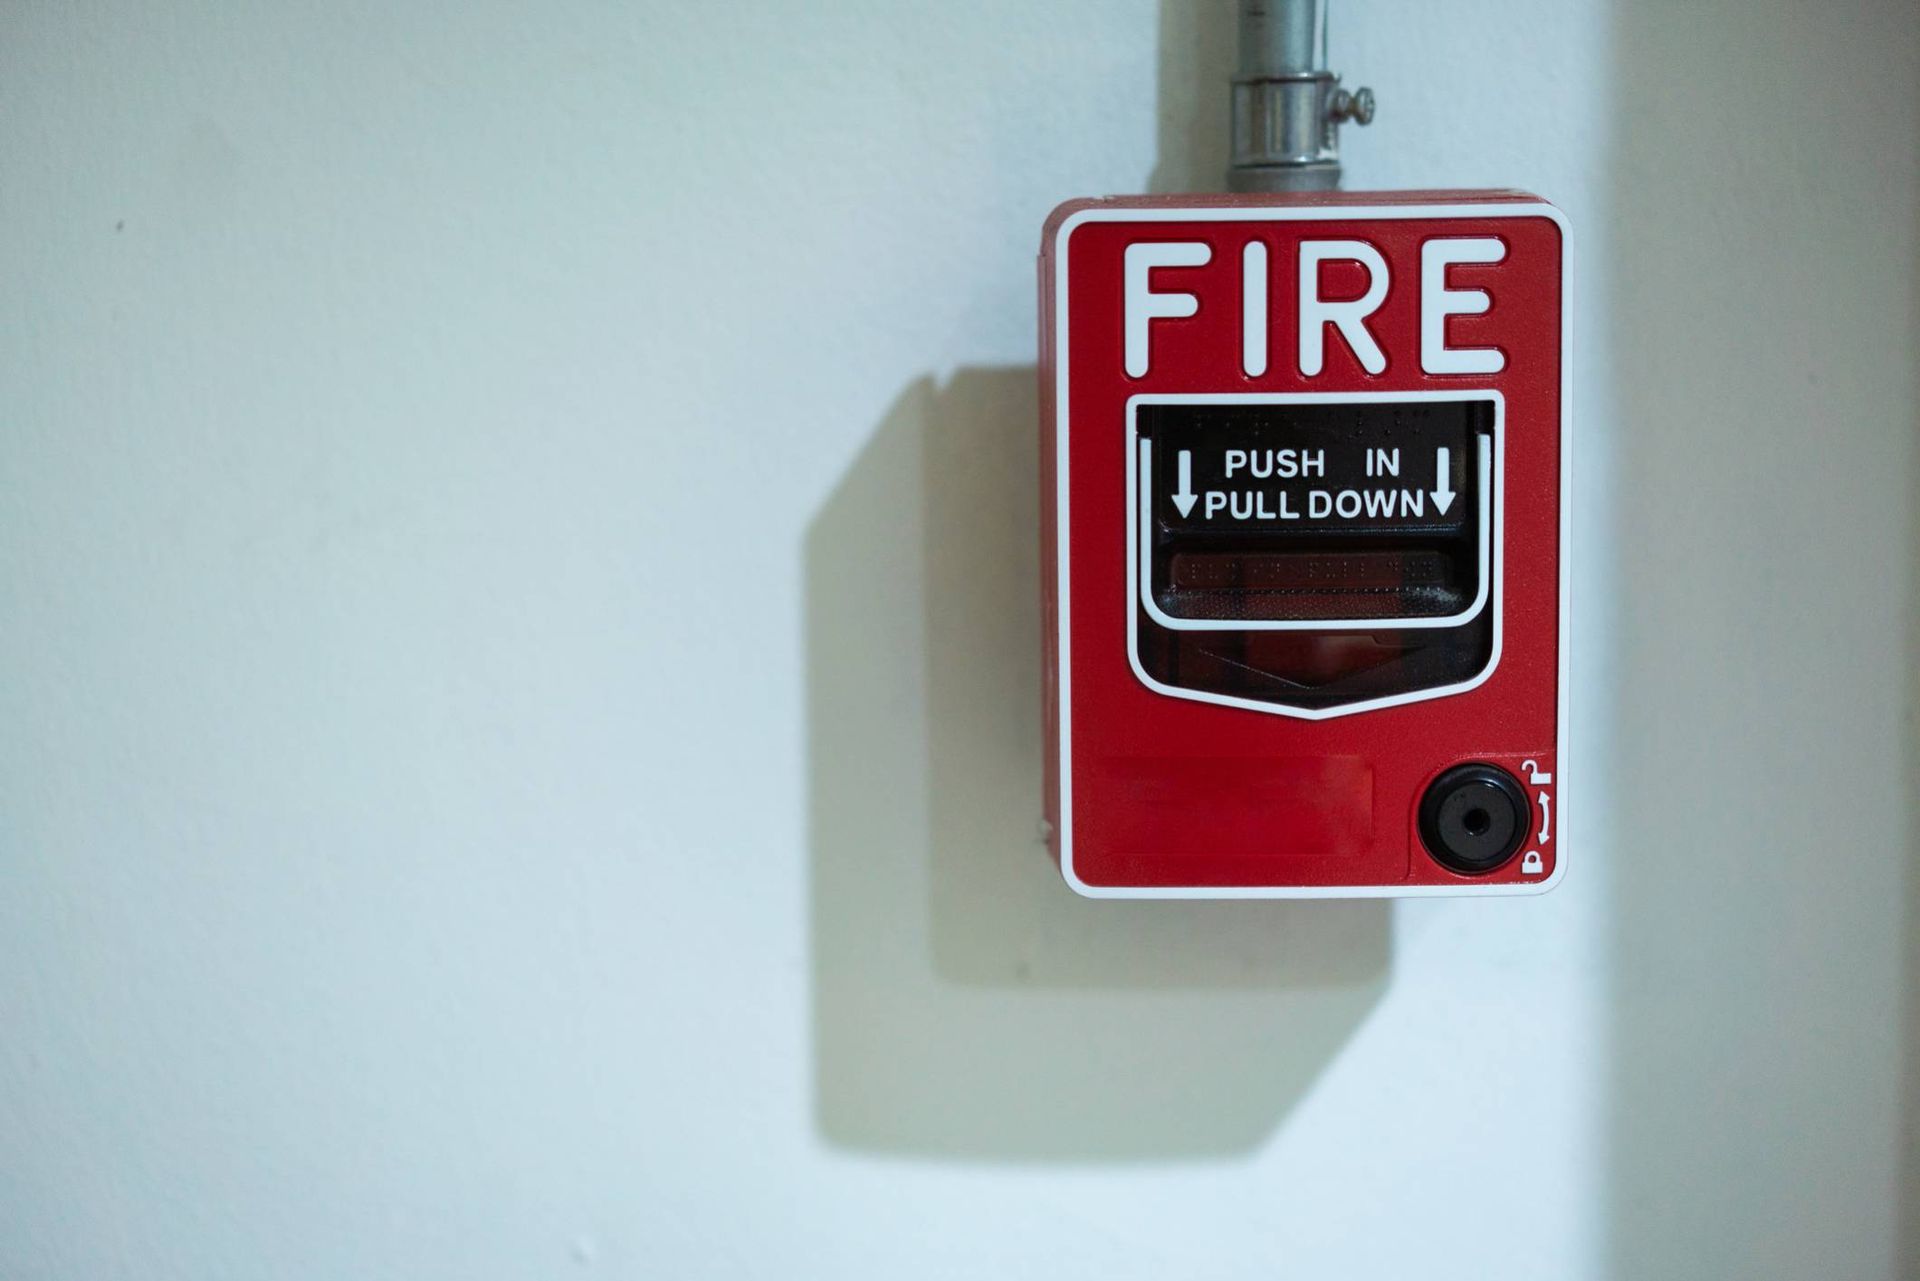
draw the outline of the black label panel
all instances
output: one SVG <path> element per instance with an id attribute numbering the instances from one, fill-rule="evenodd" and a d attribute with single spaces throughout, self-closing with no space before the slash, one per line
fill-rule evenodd
<path id="1" fill-rule="evenodd" d="M 1460 402 L 1430 404 L 1246 406 L 1178 405 L 1141 406 L 1140 435 L 1152 441 L 1153 517 L 1173 534 L 1246 533 L 1337 534 L 1372 531 L 1418 531 L 1443 536 L 1460 534 L 1472 520 L 1467 492 L 1475 480 L 1474 434 Z"/>
<path id="2" fill-rule="evenodd" d="M 1483 467 L 1492 464 L 1491 406 L 1483 400 L 1327 404 L 1146 404 L 1135 411 L 1146 508 L 1136 512 L 1150 603 L 1165 625 L 1274 627 L 1403 626 L 1464 615 L 1483 602 L 1490 530 L 1483 529 Z"/>

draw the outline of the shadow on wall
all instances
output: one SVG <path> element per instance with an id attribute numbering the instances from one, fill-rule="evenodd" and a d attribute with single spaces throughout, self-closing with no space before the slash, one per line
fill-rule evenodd
<path id="1" fill-rule="evenodd" d="M 1920 657 L 1910 658 L 1906 702 L 1906 761 L 1908 832 L 1906 868 L 1905 971 L 1906 986 L 1903 1053 L 1903 1111 L 1901 1137 L 1902 1212 L 1897 1276 L 1920 1277 Z M 1909 549 L 1908 611 L 1904 651 L 1908 656 L 1920 656 L 1920 501 L 1910 504 L 1907 545 Z M 1910 493 L 1920 494 L 1920 449 L 1911 460 Z M 1920 366 L 1915 366 L 1910 403 L 1920 408 Z M 1913 243 L 1920 246 L 1920 212 L 1915 212 Z M 1920 317 L 1920 280 L 1917 276 L 1914 314 Z M 1920 439 L 1920 419 L 1916 419 L 1916 439 Z"/>
<path id="2" fill-rule="evenodd" d="M 1884 576 L 1905 568 L 1912 510 L 1913 110 L 1920 14 L 1909 0 L 1875 0 L 1836 11 L 1777 0 L 1690 4 L 1632 0 L 1612 10 L 1617 105 L 1606 228 L 1617 449 L 1616 717 L 1607 772 L 1618 839 L 1609 850 L 1613 886 L 1610 1276 L 1766 1279 L 1916 1275 L 1889 1258 L 1899 1169 L 1890 1119 L 1897 1109 L 1903 865 L 1909 840 L 1910 748 L 1900 709 L 1915 673 L 1901 593 Z M 1851 85 L 1889 87 L 1863 117 Z"/>
<path id="3" fill-rule="evenodd" d="M 975 1160 L 1124 1160 L 1225 1156 L 1257 1147 L 1330 1062 L 1379 998 L 1389 969 L 1391 916 L 1385 903 L 1094 903 L 1067 890 L 1039 838 L 1042 765 L 1037 469 L 1037 372 L 1032 367 L 962 370 L 943 387 L 926 378 L 907 387 L 807 531 L 805 560 L 816 1123 L 829 1142 L 869 1151 Z M 1226 82 L 1233 50 L 1233 7 L 1210 0 L 1165 0 L 1160 17 L 1159 164 L 1148 186 L 1156 191 L 1216 188 L 1226 159 Z"/>
<path id="4" fill-rule="evenodd" d="M 1155 194 L 1222 190 L 1229 158 L 1229 79 L 1235 67 L 1237 6 L 1228 0 L 1163 0 L 1159 12 L 1157 90 L 1157 162 L 1146 189 Z M 1063 193 L 1077 195 L 1106 193 Z"/>
<path id="5" fill-rule="evenodd" d="M 905 391 L 809 528 L 805 548 L 816 1117 L 829 1141 L 854 1148 L 965 1158 L 1119 1160 L 1232 1154 L 1258 1145 L 1334 1056 L 1379 997 L 1389 965 L 1389 913 L 1382 903 L 1089 902 L 1068 891 L 1038 838 L 1042 769 L 1038 585 L 1035 369 L 962 370 L 942 389 L 923 379 Z"/>

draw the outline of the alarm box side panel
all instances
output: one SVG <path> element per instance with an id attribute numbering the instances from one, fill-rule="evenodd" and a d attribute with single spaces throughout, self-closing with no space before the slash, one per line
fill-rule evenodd
<path id="1" fill-rule="evenodd" d="M 1040 557 L 1039 587 L 1042 628 L 1041 711 L 1043 722 L 1043 834 L 1050 853 L 1057 861 L 1060 856 L 1062 762 L 1061 725 L 1059 591 L 1060 551 L 1057 494 L 1058 482 L 1055 380 L 1056 370 L 1053 238 L 1059 221 L 1067 215 L 1066 206 L 1049 223 L 1038 262 L 1039 326 L 1038 403 L 1039 407 L 1038 472 Z"/>

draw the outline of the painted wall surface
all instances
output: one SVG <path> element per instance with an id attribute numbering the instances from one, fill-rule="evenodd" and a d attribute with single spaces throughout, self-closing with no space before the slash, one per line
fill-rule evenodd
<path id="1" fill-rule="evenodd" d="M 527 5 L 13 4 L 0 27 L 0 1277 L 37 1278 L 996 1277 L 1877 1278 L 1897 1275 L 1911 701 L 1920 10 L 1907 3 L 1343 3 L 1335 13 L 1336 65 L 1380 92 L 1378 123 L 1348 132 L 1349 186 L 1521 185 L 1557 200 L 1578 228 L 1576 778 L 1563 839 L 1580 860 L 1565 887 L 1541 901 L 1218 905 L 1081 902 L 1040 852 L 1033 260 L 1044 215 L 1066 196 L 1213 185 L 1223 162 L 1231 7 L 1199 0 Z"/>

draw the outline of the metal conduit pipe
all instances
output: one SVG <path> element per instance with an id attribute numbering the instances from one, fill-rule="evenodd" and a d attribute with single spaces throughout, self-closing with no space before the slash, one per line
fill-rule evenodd
<path id="1" fill-rule="evenodd" d="M 1349 119 L 1365 126 L 1373 119 L 1374 101 L 1371 89 L 1345 90 L 1327 66 L 1327 0 L 1240 0 L 1238 70 L 1231 83 L 1231 145 L 1227 187 L 1234 192 L 1282 192 L 1332 190 L 1339 186 L 1338 126 Z"/>

